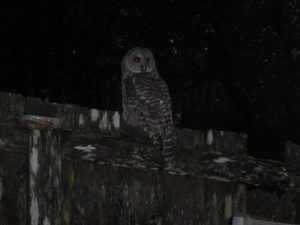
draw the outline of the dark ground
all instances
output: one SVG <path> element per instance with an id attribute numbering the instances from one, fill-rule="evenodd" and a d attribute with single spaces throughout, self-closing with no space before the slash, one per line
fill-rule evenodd
<path id="1" fill-rule="evenodd" d="M 210 128 L 246 132 L 249 136 L 249 152 L 254 156 L 278 159 L 283 159 L 284 144 L 287 139 L 300 143 L 300 95 L 299 91 L 300 39 L 299 18 L 300 2 L 291 0 L 235 1 L 210 0 L 194 1 L 163 0 L 159 1 L 118 0 L 112 1 L 84 0 L 41 1 L 35 0 L 24 2 L 13 0 L 3 0 L 1 5 L 0 74 L 0 90 L 20 93 L 26 96 L 35 96 L 55 102 L 76 104 L 100 109 L 121 110 L 120 73 L 120 61 L 125 52 L 133 46 L 142 45 L 152 49 L 156 58 L 159 71 L 169 85 L 177 126 L 206 130 Z"/>

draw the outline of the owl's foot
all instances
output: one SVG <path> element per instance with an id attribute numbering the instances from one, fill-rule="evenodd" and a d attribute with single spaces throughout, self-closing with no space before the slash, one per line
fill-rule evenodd
<path id="1" fill-rule="evenodd" d="M 134 142 L 144 144 L 150 144 L 151 142 L 151 141 L 144 131 L 141 129 L 136 127 L 124 126 L 124 127 L 121 133 L 121 137 L 132 142 Z"/>

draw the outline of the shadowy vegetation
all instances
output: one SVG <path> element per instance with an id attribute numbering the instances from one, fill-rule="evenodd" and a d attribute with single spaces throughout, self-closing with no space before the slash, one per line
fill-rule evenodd
<path id="1" fill-rule="evenodd" d="M 121 0 L 109 1 L 84 0 L 42 1 L 33 0 L 29 2 L 5 0 L 2 4 L 2 35 L 0 58 L 1 90 L 20 93 L 29 96 L 36 96 L 56 102 L 77 104 L 102 109 L 121 110 L 120 73 L 120 62 L 123 55 L 129 48 L 138 45 L 146 46 L 152 49 L 156 57 L 159 70 L 169 85 L 173 102 L 175 120 L 178 126 L 204 130 L 211 128 L 246 132 L 249 136 L 249 152 L 255 156 L 282 159 L 285 139 L 300 142 L 300 110 L 299 73 L 300 58 L 299 15 L 300 5 L 298 1 L 271 0 L 227 1 L 217 0 L 189 1 L 166 0 L 156 1 Z"/>

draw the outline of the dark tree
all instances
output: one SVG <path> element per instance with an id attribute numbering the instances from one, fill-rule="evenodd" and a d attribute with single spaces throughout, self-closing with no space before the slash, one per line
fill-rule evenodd
<path id="1" fill-rule="evenodd" d="M 269 0 L 229 1 L 216 0 L 192 1 L 185 2 L 174 0 L 150 1 L 127 0 L 103 1 L 90 0 L 36 1 L 24 2 L 4 0 L 2 4 L 1 61 L 0 65 L 1 81 L 1 90 L 20 93 L 29 96 L 36 96 L 56 102 L 78 104 L 102 109 L 121 110 L 120 73 L 120 62 L 123 55 L 129 48 L 139 45 L 146 46 L 152 49 L 157 59 L 157 63 L 163 77 L 169 84 L 173 102 L 174 114 L 178 126 L 204 130 L 210 128 L 247 132 L 249 136 L 249 152 L 255 156 L 282 159 L 285 140 L 291 139 L 300 143 L 299 129 L 300 121 L 299 63 L 300 52 L 299 19 L 300 1 Z"/>

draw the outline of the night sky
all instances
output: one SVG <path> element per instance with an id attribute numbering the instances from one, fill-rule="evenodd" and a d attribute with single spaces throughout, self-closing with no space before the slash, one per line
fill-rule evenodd
<path id="1" fill-rule="evenodd" d="M 156 58 L 158 70 L 168 84 L 170 89 L 176 126 L 204 130 L 212 128 L 248 133 L 249 138 L 249 154 L 259 157 L 284 160 L 284 143 L 288 139 L 300 144 L 300 77 L 300 22 L 299 18 L 300 2 L 289 0 L 261 0 L 235 1 L 209 0 L 193 1 L 163 0 L 157 1 L 123 0 L 43 0 L 27 1 L 1 0 L 1 10 L 0 69 L 1 79 L 0 91 L 20 93 L 26 96 L 34 96 L 54 102 L 76 104 L 92 108 L 121 111 L 120 70 L 121 59 L 127 50 L 135 46 L 145 46 L 152 50 Z"/>

